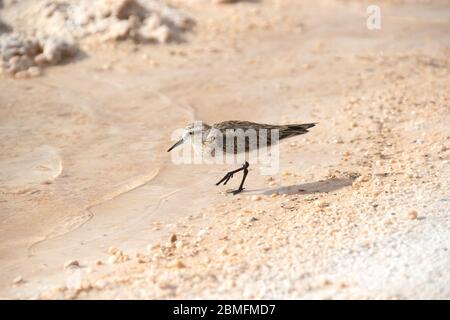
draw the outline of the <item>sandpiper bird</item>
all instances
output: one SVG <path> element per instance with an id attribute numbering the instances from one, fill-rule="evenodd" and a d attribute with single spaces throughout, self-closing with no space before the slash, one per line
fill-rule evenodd
<path id="1" fill-rule="evenodd" d="M 231 120 L 210 125 L 200 122 L 195 122 L 189 125 L 185 128 L 181 137 L 174 145 L 166 151 L 169 152 L 186 141 L 191 143 L 196 151 L 204 154 L 205 152 L 210 156 L 215 157 L 215 150 L 219 150 L 225 153 L 233 153 L 248 152 L 259 148 L 263 145 L 268 146 L 275 144 L 280 140 L 307 133 L 309 128 L 313 127 L 317 124 L 315 123 L 280 125 L 263 124 L 245 121 L 237 121 Z M 243 176 L 238 189 L 229 192 L 237 194 L 244 190 L 244 183 L 248 173 L 249 163 L 245 161 L 241 168 L 229 172 L 215 185 L 226 185 L 236 172 L 243 171 Z M 252 144 L 249 136 L 245 133 L 250 131 L 255 132 L 256 142 Z M 269 133 L 276 129 L 277 133 L 276 139 Z M 263 135 L 259 135 L 263 131 L 267 133 Z M 266 141 L 262 141 L 261 136 Z M 229 142 L 231 141 L 231 149 Z"/>

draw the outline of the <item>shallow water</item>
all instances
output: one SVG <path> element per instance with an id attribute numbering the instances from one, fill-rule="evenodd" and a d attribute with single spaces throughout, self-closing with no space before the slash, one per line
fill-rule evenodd
<path id="1" fill-rule="evenodd" d="M 388 28 L 383 36 L 370 34 L 370 39 L 363 29 L 360 36 L 348 36 L 356 23 L 362 23 L 361 17 L 349 8 L 343 16 L 332 16 L 331 11 L 326 8 L 309 20 L 317 23 L 316 28 L 304 32 L 288 30 L 274 31 L 269 35 L 257 33 L 244 39 L 234 47 L 223 48 L 224 53 L 216 56 L 203 43 L 179 44 L 175 48 L 188 51 L 188 57 L 174 55 L 171 48 L 142 48 L 136 52 L 131 44 L 124 43 L 113 50 L 107 48 L 88 58 L 71 64 L 52 68 L 41 78 L 19 81 L 2 77 L 0 81 L 1 182 L 0 209 L 0 288 L 10 288 L 11 279 L 19 275 L 39 286 L 46 286 L 49 276 L 60 270 L 67 259 L 78 259 L 87 266 L 106 253 L 108 246 L 118 246 L 123 249 L 143 249 L 147 244 L 167 237 L 167 230 L 155 230 L 153 222 L 160 221 L 166 226 L 227 198 L 214 185 L 229 167 L 216 166 L 173 165 L 166 151 L 171 144 L 170 133 L 195 119 L 211 123 L 228 119 L 242 119 L 268 123 L 292 123 L 316 121 L 324 128 L 333 119 L 328 116 L 339 111 L 342 93 L 341 76 L 345 74 L 349 87 L 367 65 L 347 57 L 359 54 L 375 59 L 381 49 L 401 52 L 418 46 L 415 38 L 392 44 L 392 30 Z M 315 144 L 283 156 L 283 167 L 294 166 L 299 170 L 332 164 L 340 161 L 329 149 L 329 144 Z M 270 194 L 276 191 L 291 192 L 297 185 L 270 189 L 261 184 L 262 178 L 252 172 L 247 183 L 250 191 Z M 349 185 L 347 180 L 330 185 L 322 182 L 306 184 L 307 192 L 314 192 L 318 184 L 326 190 Z M 387 19 L 398 19 L 397 33 L 406 37 L 409 33 L 394 13 Z M 143 56 L 144 51 L 162 64 L 157 68 L 153 67 Z M 421 44 L 425 50 L 432 50 L 437 43 Z M 291 24 L 297 23 L 298 13 L 292 13 Z M 439 34 L 443 29 L 440 23 L 433 33 Z M 343 64 L 331 52 L 345 58 Z M 313 71 L 301 66 L 313 64 Z M 441 11 L 441 17 L 448 17 L 447 11 Z M 222 48 L 223 43 L 217 40 L 216 47 Z M 315 44 L 322 41 L 325 49 Z M 328 113 L 324 113 L 324 105 L 329 107 Z M 314 134 L 325 130 L 318 127 Z M 307 141 L 300 137 L 299 144 Z"/>

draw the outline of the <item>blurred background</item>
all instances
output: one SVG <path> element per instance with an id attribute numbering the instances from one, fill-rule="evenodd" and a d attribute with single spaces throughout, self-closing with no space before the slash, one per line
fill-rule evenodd
<path id="1" fill-rule="evenodd" d="M 231 1 L 221 0 L 0 0 L 0 274 L 0 296 L 7 298 L 54 297 L 223 298 L 449 298 L 449 210 L 450 8 L 449 1 L 319 1 L 277 0 Z M 289 141 L 281 149 L 281 173 L 266 181 L 255 168 L 248 182 L 248 194 L 233 198 L 212 187 L 228 169 L 222 166 L 174 165 L 166 153 L 172 132 L 197 119 L 209 123 L 227 120 L 246 120 L 273 124 L 319 122 L 309 134 Z M 165 243 L 171 233 L 183 242 L 170 253 L 144 253 L 149 244 Z M 116 264 L 139 263 L 147 259 L 154 263 L 126 273 L 130 281 L 116 284 Z M 108 289 L 97 282 L 104 276 L 111 285 Z M 153 276 L 145 285 L 143 271 Z M 76 271 L 75 285 L 66 285 Z"/>

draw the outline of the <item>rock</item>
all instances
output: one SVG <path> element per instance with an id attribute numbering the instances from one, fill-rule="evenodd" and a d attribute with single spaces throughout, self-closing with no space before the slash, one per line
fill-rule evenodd
<path id="1" fill-rule="evenodd" d="M 13 282 L 12 280 L 13 285 L 19 285 L 25 282 L 23 278 L 21 277 L 23 276 L 17 276 L 17 277 L 13 279 Z"/>
<path id="2" fill-rule="evenodd" d="M 412 220 L 416 220 L 418 216 L 418 215 L 417 211 L 413 210 L 409 212 L 408 213 L 407 215 L 408 219 Z"/>
<path id="3" fill-rule="evenodd" d="M 134 0 L 103 0 L 101 4 L 104 8 L 105 12 L 109 12 L 113 16 L 123 20 L 128 19 L 131 15 L 138 16 L 141 18 L 145 17 L 147 10 L 144 6 L 141 5 L 138 1 Z"/>
<path id="4" fill-rule="evenodd" d="M 177 259 L 174 260 L 168 263 L 168 267 L 171 268 L 185 268 L 186 266 L 181 260 Z"/>
<path id="5" fill-rule="evenodd" d="M 94 265 L 99 266 L 103 265 L 103 261 L 101 260 L 96 260 L 94 264 Z"/>
<path id="6" fill-rule="evenodd" d="M 130 22 L 127 20 L 119 20 L 114 23 L 110 25 L 104 37 L 105 40 L 125 40 L 130 32 L 131 28 Z"/>
<path id="7" fill-rule="evenodd" d="M 27 72 L 30 78 L 31 77 L 39 77 L 37 76 L 41 75 L 41 69 L 39 67 L 35 66 L 31 67 L 27 70 Z"/>
<path id="8" fill-rule="evenodd" d="M 315 200 L 315 205 L 320 208 L 324 208 L 329 206 L 329 203 L 323 200 L 317 200 L 316 202 Z"/>
<path id="9" fill-rule="evenodd" d="M 64 265 L 64 269 L 66 269 L 80 267 L 79 261 L 77 260 L 71 260 L 67 261 Z"/>
<path id="10" fill-rule="evenodd" d="M 225 247 L 220 248 L 217 250 L 217 254 L 222 255 L 227 255 L 229 254 L 227 246 L 223 246 Z"/>
<path id="11" fill-rule="evenodd" d="M 198 232 L 197 236 L 199 237 L 203 237 L 207 235 L 208 234 L 207 230 L 203 229 L 202 229 Z"/>
<path id="12" fill-rule="evenodd" d="M 77 50 L 75 46 L 66 40 L 54 37 L 40 39 L 36 38 L 24 38 L 23 36 L 11 35 L 3 40 L 0 49 L 0 55 L 3 62 L 2 66 L 2 70 L 6 73 L 17 78 L 26 78 L 39 76 L 42 70 L 37 66 L 50 65 L 54 65 L 59 63 L 66 58 L 74 56 Z"/>
<path id="13" fill-rule="evenodd" d="M 186 244 L 182 241 L 176 241 L 175 243 L 175 247 L 178 249 L 183 248 L 185 245 Z"/>
<path id="14" fill-rule="evenodd" d="M 60 38 L 52 37 L 45 40 L 42 45 L 43 52 L 42 54 L 44 57 L 46 63 L 52 65 L 57 64 L 66 58 L 74 56 L 76 53 L 76 47 L 72 43 Z"/>
<path id="15" fill-rule="evenodd" d="M 262 197 L 258 195 L 253 195 L 251 198 L 252 201 L 258 201 L 262 199 Z"/>
<path id="16" fill-rule="evenodd" d="M 121 251 L 117 248 L 112 246 L 113 247 L 109 247 L 108 250 L 108 254 L 113 255 L 114 255 L 119 251 Z"/>
<path id="17" fill-rule="evenodd" d="M 141 27 L 139 30 L 139 35 L 141 39 L 149 41 L 155 41 L 159 43 L 167 43 L 170 39 L 170 30 L 167 26 L 163 25 L 162 25 L 155 29 L 150 29 L 145 27 Z"/>
<path id="18" fill-rule="evenodd" d="M 116 264 L 114 263 L 118 262 L 118 257 L 114 255 L 110 256 L 108 259 L 108 263 L 111 264 Z"/>
<path id="19" fill-rule="evenodd" d="M 95 281 L 93 285 L 94 288 L 100 290 L 104 289 L 108 284 L 109 283 L 105 280 L 100 279 L 100 280 Z"/>
<path id="20" fill-rule="evenodd" d="M 15 74 L 21 71 L 25 71 L 32 66 L 33 66 L 33 61 L 27 56 L 13 56 L 8 62 L 8 72 Z"/>
<path id="21" fill-rule="evenodd" d="M 161 245 L 160 247 L 160 244 L 149 244 L 148 246 L 147 244 L 146 250 L 149 254 L 150 253 L 158 249 L 160 249 Z"/>

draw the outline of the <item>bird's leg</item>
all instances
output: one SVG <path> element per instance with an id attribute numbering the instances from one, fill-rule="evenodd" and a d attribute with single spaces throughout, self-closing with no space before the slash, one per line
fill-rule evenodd
<path id="1" fill-rule="evenodd" d="M 246 178 L 248 174 L 248 171 L 249 163 L 246 161 L 242 168 L 243 170 L 243 177 L 238 189 L 235 190 L 231 192 L 234 196 L 235 195 L 243 191 L 244 190 L 243 186 Z"/>
<path id="2" fill-rule="evenodd" d="M 234 194 L 234 195 L 239 193 L 243 190 L 244 190 L 243 186 L 246 178 L 248 174 L 248 171 L 249 163 L 246 161 L 241 168 L 229 172 L 215 185 L 218 185 L 222 183 L 222 181 L 224 185 L 226 185 L 228 181 L 232 178 L 234 174 L 240 171 L 243 171 L 243 178 L 240 185 L 238 189 L 230 192 Z"/>
<path id="3" fill-rule="evenodd" d="M 226 185 L 228 181 L 232 178 L 234 174 L 243 170 L 244 170 L 245 164 L 240 168 L 229 172 L 217 183 L 216 184 L 216 185 L 220 185 L 223 182 L 224 185 Z"/>

